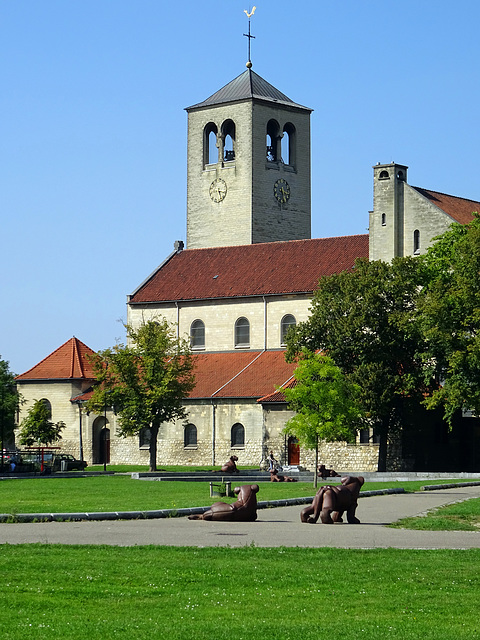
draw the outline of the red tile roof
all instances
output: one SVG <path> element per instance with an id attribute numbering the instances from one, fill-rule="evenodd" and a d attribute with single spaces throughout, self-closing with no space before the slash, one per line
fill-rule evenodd
<path id="1" fill-rule="evenodd" d="M 259 398 L 268 394 L 275 392 L 275 386 L 281 386 L 291 378 L 296 365 L 285 362 L 285 353 L 282 349 L 277 351 L 245 351 L 195 354 L 194 358 L 196 363 L 195 370 L 196 385 L 189 397 L 193 399 L 208 398 Z"/>
<path id="2" fill-rule="evenodd" d="M 43 380 L 86 379 L 91 380 L 95 379 L 91 362 L 86 356 L 95 352 L 75 337 L 73 337 L 62 345 L 39 363 L 24 373 L 16 377 L 16 381 L 29 380 Z"/>
<path id="3" fill-rule="evenodd" d="M 368 234 L 318 239 L 186 250 L 176 253 L 156 270 L 132 295 L 130 304 L 152 303 L 162 301 L 193 300 L 226 298 L 295 293 L 312 293 L 316 288 L 321 276 L 338 273 L 352 268 L 357 257 L 368 257 Z"/>
<path id="4" fill-rule="evenodd" d="M 194 354 L 195 366 L 195 387 L 188 398 L 193 399 L 226 398 L 260 398 L 259 402 L 285 402 L 285 398 L 282 393 L 276 390 L 277 386 L 293 386 L 296 382 L 292 375 L 296 365 L 285 363 L 284 350 L 266 351 L 252 351 L 225 352 Z M 89 400 L 93 392 L 92 388 L 73 398 L 72 402 Z"/>
<path id="5" fill-rule="evenodd" d="M 78 403 L 85 402 L 91 399 L 93 395 L 93 387 L 88 388 L 85 392 L 78 395 L 70 399 L 70 402 L 74 403 Z"/>
<path id="6" fill-rule="evenodd" d="M 416 187 L 411 187 L 450 216 L 457 222 L 461 224 L 469 224 L 473 219 L 473 212 L 480 212 L 480 202 L 441 193 Z"/>
<path id="7" fill-rule="evenodd" d="M 284 393 L 280 390 L 275 390 L 274 392 L 260 398 L 256 401 L 263 404 L 274 403 L 286 403 L 286 398 Z M 288 381 L 281 385 L 282 388 L 292 388 L 297 386 L 298 382 L 296 378 L 292 376 Z"/>

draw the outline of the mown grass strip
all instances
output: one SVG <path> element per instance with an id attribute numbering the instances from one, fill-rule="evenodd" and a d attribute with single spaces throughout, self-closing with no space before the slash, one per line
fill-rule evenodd
<path id="1" fill-rule="evenodd" d="M 480 532 L 480 498 L 472 498 L 472 499 L 453 504 L 433 510 L 424 516 L 419 516 L 411 518 L 404 518 L 394 523 L 390 526 L 394 528 L 404 528 L 417 530 L 446 531 L 475 531 Z"/>
<path id="2" fill-rule="evenodd" d="M 471 640 L 480 636 L 477 609 L 480 593 L 479 563 L 480 550 L 456 551 L 428 551 L 382 550 L 226 548 L 114 547 L 43 545 L 1 545 L 0 550 L 2 569 L 2 636 L 11 640 L 41 640 L 53 638 L 115 638 L 133 640 L 151 637 L 184 640 L 193 638 L 257 640 L 264 635 L 281 640 L 311 640 L 328 635 L 338 640 L 387 638 L 391 640 Z"/>

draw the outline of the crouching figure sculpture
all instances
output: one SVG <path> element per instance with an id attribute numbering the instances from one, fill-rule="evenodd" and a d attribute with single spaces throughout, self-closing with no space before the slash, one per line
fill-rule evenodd
<path id="1" fill-rule="evenodd" d="M 235 473 L 239 473 L 239 469 L 237 468 L 236 463 L 238 461 L 238 457 L 234 455 L 232 456 L 231 456 L 229 460 L 222 466 L 220 471 L 213 471 L 213 473 L 227 473 L 231 474 Z"/>
<path id="2" fill-rule="evenodd" d="M 259 486 L 256 483 L 251 485 L 243 485 L 239 487 L 235 487 L 234 492 L 238 498 L 236 502 L 232 504 L 221 502 L 214 503 L 209 510 L 200 515 L 194 515 L 188 516 L 189 519 L 194 520 L 223 521 L 254 522 L 257 518 L 257 503 L 256 494 L 259 490 Z"/>
<path id="3" fill-rule="evenodd" d="M 324 479 L 328 478 L 329 477 L 340 477 L 340 473 L 339 475 L 335 470 L 331 469 L 327 469 L 324 464 L 321 464 L 318 469 L 318 475 Z"/>
<path id="4" fill-rule="evenodd" d="M 297 482 L 297 479 L 286 475 L 278 474 L 278 469 L 274 469 L 270 471 L 271 481 L 272 482 Z"/>
<path id="5" fill-rule="evenodd" d="M 331 486 L 327 485 L 319 489 L 312 503 L 301 512 L 301 522 L 306 523 L 315 524 L 320 516 L 322 524 L 332 524 L 336 522 L 343 522 L 342 517 L 344 512 L 346 512 L 348 524 L 360 524 L 359 519 L 355 516 L 360 490 L 365 481 L 363 477 L 344 476 L 341 480 L 341 485 L 337 486 Z"/>

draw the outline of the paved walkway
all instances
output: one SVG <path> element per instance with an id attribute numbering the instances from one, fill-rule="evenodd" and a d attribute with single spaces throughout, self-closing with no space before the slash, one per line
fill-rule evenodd
<path id="1" fill-rule="evenodd" d="M 363 524 L 308 525 L 300 522 L 299 514 L 303 507 L 299 506 L 264 509 L 258 511 L 258 520 L 253 523 L 240 523 L 191 521 L 186 518 L 174 518 L 151 520 L 117 521 L 59 522 L 24 524 L 0 524 L 0 544 L 36 543 L 83 544 L 100 544 L 124 546 L 145 545 L 193 546 L 197 547 L 224 546 L 238 547 L 253 544 L 260 547 L 289 547 L 392 548 L 425 549 L 450 548 L 455 549 L 480 548 L 480 532 L 433 532 L 389 529 L 385 525 L 403 517 L 419 515 L 431 509 L 454 502 L 480 496 L 480 486 L 413 493 L 360 498 L 357 515 Z"/>

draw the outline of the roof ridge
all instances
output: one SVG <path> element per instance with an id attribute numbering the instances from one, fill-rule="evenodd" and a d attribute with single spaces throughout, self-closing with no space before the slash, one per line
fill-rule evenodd
<path id="1" fill-rule="evenodd" d="M 187 248 L 177 253 L 184 253 L 196 251 L 200 252 L 203 251 L 207 251 L 225 249 L 233 250 L 234 249 L 243 249 L 246 247 L 262 247 L 274 245 L 290 245 L 296 243 L 302 243 L 326 240 L 333 240 L 345 238 L 355 238 L 368 237 L 368 233 L 359 233 L 357 234 L 347 234 L 336 236 L 331 236 L 315 238 L 309 238 L 286 240 L 280 240 L 267 242 L 251 243 L 240 245 L 224 245 L 208 247 L 191 248 Z"/>
<path id="2" fill-rule="evenodd" d="M 80 373 L 80 377 L 84 377 L 84 369 L 82 361 L 81 361 L 79 345 L 78 344 L 78 339 L 73 335 L 72 346 L 73 351 L 72 355 L 71 370 L 71 377 L 74 377 L 75 368 L 74 361 L 76 360 L 77 365 Z"/>
<path id="3" fill-rule="evenodd" d="M 462 200 L 476 203 L 476 204 L 480 203 L 480 200 L 476 200 L 459 196 L 457 196 L 443 192 L 438 191 L 421 187 L 410 185 L 413 188 L 417 190 L 421 190 L 430 193 L 432 193 L 457 199 L 458 200 Z"/>

